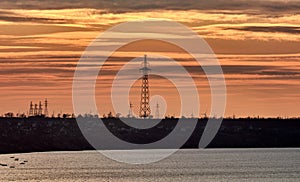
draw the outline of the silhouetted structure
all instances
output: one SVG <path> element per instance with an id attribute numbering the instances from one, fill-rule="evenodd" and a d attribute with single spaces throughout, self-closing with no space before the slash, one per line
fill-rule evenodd
<path id="1" fill-rule="evenodd" d="M 38 114 L 38 105 L 36 104 L 34 104 L 34 116 L 37 116 Z"/>
<path id="2" fill-rule="evenodd" d="M 149 117 L 151 113 L 149 101 L 149 82 L 148 78 L 150 70 L 152 70 L 148 67 L 149 65 L 149 63 L 147 61 L 147 55 L 144 55 L 144 59 L 142 67 L 140 70 L 141 70 L 143 75 L 142 82 L 141 93 L 141 97 L 140 108 L 139 115 L 141 118 L 145 118 Z"/>
<path id="3" fill-rule="evenodd" d="M 33 104 L 33 103 L 31 100 L 28 114 L 28 117 L 32 117 L 39 116 L 45 117 L 48 116 L 48 103 L 47 99 L 45 99 L 44 106 L 45 106 L 43 110 L 43 105 L 41 101 L 39 101 L 39 104 Z"/>
<path id="4" fill-rule="evenodd" d="M 159 110 L 159 104 L 157 102 L 156 107 L 155 119 L 156 117 L 157 119 L 160 117 Z"/>
<path id="5" fill-rule="evenodd" d="M 42 104 L 40 100 L 39 102 L 38 115 L 39 116 L 41 116 L 43 113 Z"/>
<path id="6" fill-rule="evenodd" d="M 34 110 L 32 100 L 30 103 L 29 116 L 34 116 Z"/>
<path id="7" fill-rule="evenodd" d="M 47 118 L 48 114 L 48 102 L 46 98 L 45 101 L 44 106 L 45 106 L 44 110 L 44 114 Z"/>
<path id="8" fill-rule="evenodd" d="M 133 105 L 130 101 L 129 107 L 129 111 L 127 117 L 129 118 L 134 117 L 133 114 L 132 110 L 133 106 Z"/>

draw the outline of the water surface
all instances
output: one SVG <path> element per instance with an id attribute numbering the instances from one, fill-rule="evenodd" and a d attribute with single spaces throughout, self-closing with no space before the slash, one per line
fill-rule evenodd
<path id="1" fill-rule="evenodd" d="M 170 157 L 159 162 L 143 165 L 130 165 L 113 161 L 94 151 L 70 152 L 51 152 L 39 153 L 17 154 L 10 154 L 0 155 L 0 163 L 8 166 L 0 166 L 0 181 L 51 181 L 55 180 L 60 181 L 165 181 L 239 181 L 300 181 L 300 149 L 212 149 L 200 150 L 194 149 L 192 150 L 181 150 Z M 127 151 L 112 151 L 125 155 L 129 155 L 134 154 L 135 157 L 143 157 L 136 154 L 139 152 Z M 155 152 L 163 152 L 163 150 L 158 150 Z"/>

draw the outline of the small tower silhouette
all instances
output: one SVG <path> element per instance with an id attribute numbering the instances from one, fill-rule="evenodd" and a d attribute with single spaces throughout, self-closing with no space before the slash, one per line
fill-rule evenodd
<path id="1" fill-rule="evenodd" d="M 30 103 L 29 116 L 33 116 L 34 114 L 34 110 L 32 100 Z"/>
<path id="2" fill-rule="evenodd" d="M 43 113 L 42 105 L 41 101 L 39 103 L 38 114 L 40 117 Z"/>
<path id="3" fill-rule="evenodd" d="M 155 119 L 156 117 L 157 119 L 160 118 L 159 109 L 159 104 L 157 102 L 156 107 Z"/>
<path id="4" fill-rule="evenodd" d="M 46 118 L 48 115 L 48 103 L 47 99 L 45 99 L 44 106 L 44 114 Z"/>
<path id="5" fill-rule="evenodd" d="M 127 117 L 129 118 L 133 117 L 133 112 L 132 111 L 133 105 L 130 101 L 129 108 L 129 109 Z"/>
<path id="6" fill-rule="evenodd" d="M 34 104 L 34 116 L 37 116 L 38 114 L 38 105 L 36 104 Z"/>
<path id="7" fill-rule="evenodd" d="M 149 65 L 149 63 L 147 61 L 147 55 L 144 55 L 144 59 L 141 70 L 139 71 L 142 71 L 143 76 L 142 80 L 141 95 L 140 108 L 139 115 L 141 118 L 145 118 L 149 117 L 151 113 L 149 101 L 149 82 L 148 78 L 150 70 L 152 70 L 148 67 Z"/>

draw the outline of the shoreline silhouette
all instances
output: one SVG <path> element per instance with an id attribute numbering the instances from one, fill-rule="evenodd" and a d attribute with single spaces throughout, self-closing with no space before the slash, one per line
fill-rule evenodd
<path id="1" fill-rule="evenodd" d="M 35 152 L 58 151 L 68 151 L 95 150 L 83 136 L 75 118 L 54 118 L 40 117 L 18 118 L 13 117 L 11 118 L 0 117 L 0 153 L 18 153 Z M 300 147 L 300 118 L 295 118 L 286 119 L 278 118 L 239 118 L 235 119 L 229 118 L 224 118 L 221 126 L 216 136 L 207 148 L 263 148 Z M 102 118 L 101 120 L 109 131 L 119 138 L 132 143 L 141 144 L 151 143 L 157 141 L 166 136 L 174 129 L 178 121 L 178 118 L 167 118 L 163 119 L 156 125 L 149 129 L 135 129 L 125 124 L 118 118 L 113 117 L 111 118 Z M 208 118 L 200 118 L 192 134 L 181 148 L 198 148 L 199 141 L 206 125 Z M 99 122 L 100 118 L 92 118 L 86 117 L 85 121 L 94 121 Z M 116 149 L 121 150 L 125 148 L 115 146 L 112 148 L 102 148 L 106 150 Z M 184 119 L 188 122 L 190 118 Z"/>

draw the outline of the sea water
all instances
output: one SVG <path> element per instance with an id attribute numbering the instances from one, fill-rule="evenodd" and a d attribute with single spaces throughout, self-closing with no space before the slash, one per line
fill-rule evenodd
<path id="1" fill-rule="evenodd" d="M 134 165 L 117 162 L 107 158 L 98 152 L 94 151 L 66 152 L 46 152 L 42 153 L 10 154 L 0 155 L 0 172 L 0 181 L 165 181 L 262 181 L 300 181 L 300 149 L 207 149 L 203 150 L 197 149 L 188 149 L 184 150 L 180 150 L 171 156 L 158 162 L 148 164 Z M 133 151 L 111 151 L 124 155 L 129 155 L 133 154 L 137 157 L 142 157 Z M 164 150 L 157 150 L 154 152 L 164 152 Z"/>

